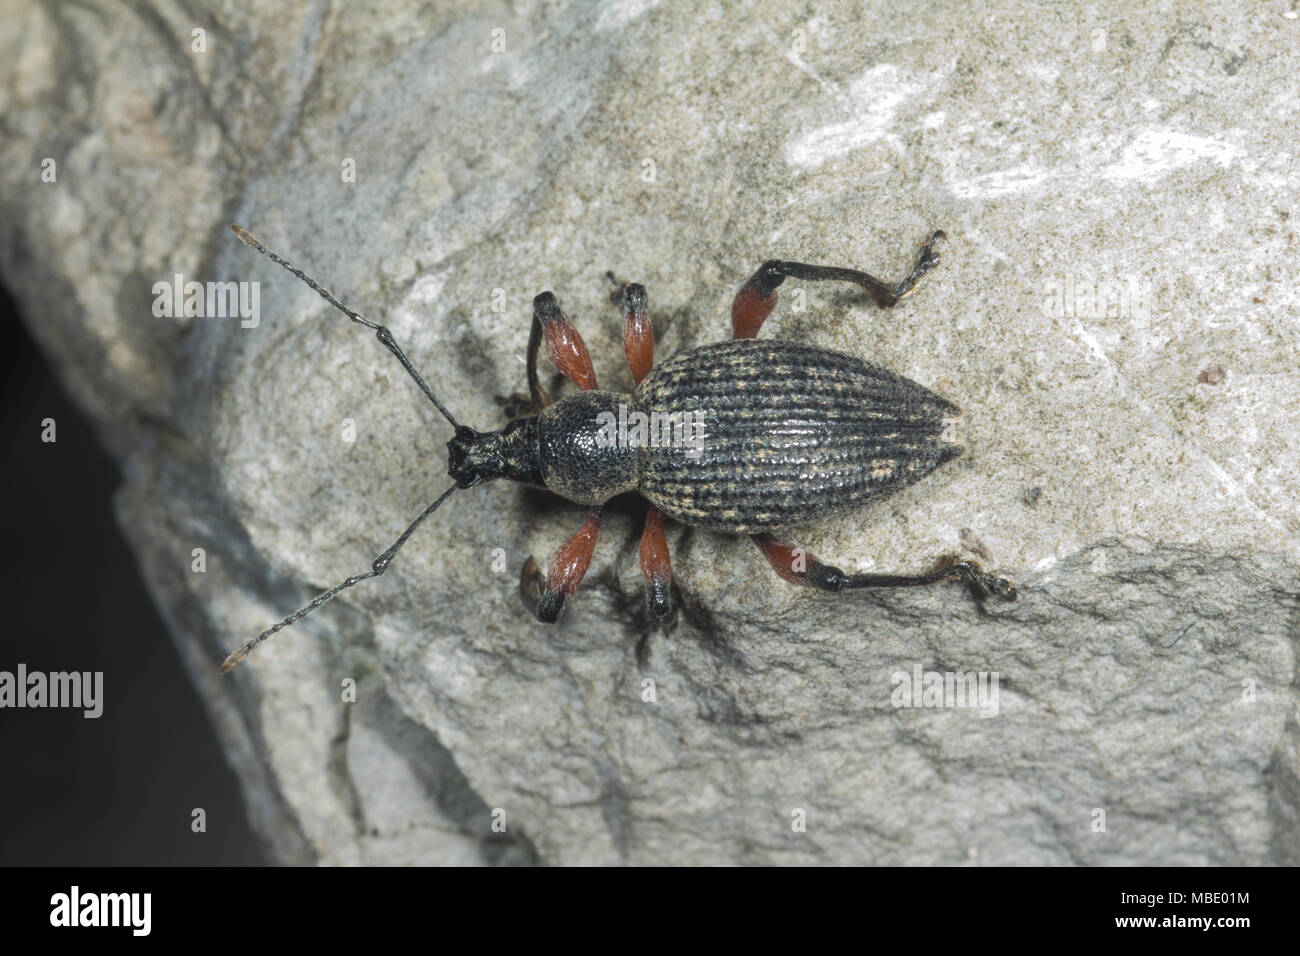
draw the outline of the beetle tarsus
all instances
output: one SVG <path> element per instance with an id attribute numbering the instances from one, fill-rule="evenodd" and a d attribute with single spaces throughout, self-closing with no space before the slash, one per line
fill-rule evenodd
<path id="1" fill-rule="evenodd" d="M 992 595 L 1007 601 L 1016 601 L 1018 594 L 1016 587 L 1008 579 L 996 576 L 984 571 L 980 565 L 972 560 L 951 563 L 951 569 L 957 572 L 957 577 L 969 583 L 979 596 L 984 597 Z"/>
<path id="2" fill-rule="evenodd" d="M 552 624 L 557 622 L 562 613 L 566 598 L 562 592 L 548 589 L 546 576 L 541 570 L 534 557 L 529 555 L 522 567 L 519 588 L 520 594 L 525 606 L 531 610 L 540 622 Z"/>
<path id="3" fill-rule="evenodd" d="M 566 598 L 562 592 L 548 590 L 544 592 L 542 597 L 537 606 L 535 613 L 539 622 L 553 624 L 557 622 L 562 613 Z"/>

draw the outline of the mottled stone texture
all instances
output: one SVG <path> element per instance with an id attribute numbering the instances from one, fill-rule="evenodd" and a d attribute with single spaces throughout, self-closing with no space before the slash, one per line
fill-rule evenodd
<path id="1" fill-rule="evenodd" d="M 1217 13 L 1179 4 L 918 3 L 905 17 L 890 3 L 324 4 L 2 3 L 0 25 L 0 267 L 41 343 L 127 473 L 118 514 L 245 785 L 251 817 L 278 860 L 323 862 L 1300 864 L 1296 650 L 1300 515 L 1297 246 L 1300 25 L 1286 0 L 1268 0 Z M 661 356 L 726 336 L 729 296 L 765 257 L 855 266 L 896 279 L 931 228 L 948 231 L 943 263 L 897 310 L 881 312 L 851 288 L 790 283 L 763 334 L 841 350 L 896 370 L 964 407 L 971 453 L 882 504 L 786 536 L 846 570 L 922 570 L 940 553 L 986 551 L 1023 597 L 981 613 L 960 587 L 836 598 L 782 585 L 747 540 L 669 527 L 686 613 L 647 643 L 636 556 L 638 505 L 610 509 L 586 585 L 556 628 L 536 624 L 517 596 L 517 571 L 529 553 L 542 559 L 581 523 L 584 509 L 503 484 L 456 495 L 383 576 L 269 642 L 228 678 L 216 674 L 225 653 L 326 586 L 366 566 L 442 488 L 449 431 L 378 343 L 231 236 L 239 220 L 393 330 L 459 418 L 485 428 L 501 421 L 496 396 L 521 390 L 531 296 L 553 288 L 587 339 L 602 387 L 631 387 L 605 270 L 648 285 Z M 155 317 L 153 284 L 184 279 L 260 281 L 260 320 Z M 998 671 L 999 711 L 894 707 L 895 672 Z M 191 572 L 192 549 L 206 549 L 207 572 Z M 340 702 L 344 678 L 356 679 L 356 703 Z"/>

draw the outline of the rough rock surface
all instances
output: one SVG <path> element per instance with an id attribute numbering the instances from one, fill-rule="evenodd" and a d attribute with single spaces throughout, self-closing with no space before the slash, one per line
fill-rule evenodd
<path id="1" fill-rule="evenodd" d="M 732 4 L 615 0 L 599 4 L 256 3 L 242 17 L 169 3 L 4 3 L 0 29 L 0 268 L 44 346 L 128 473 L 118 512 L 244 783 L 253 822 L 281 861 L 354 862 L 1300 864 L 1300 740 L 1296 680 L 1300 551 L 1296 295 L 1300 26 L 1289 0 L 1267 0 L 1218 15 L 1156 3 L 1091 5 L 1079 13 L 1022 2 L 920 4 L 905 18 L 890 3 Z M 461 420 L 496 427 L 499 396 L 521 390 L 531 295 L 553 288 L 586 337 L 603 387 L 630 386 L 605 270 L 649 286 L 661 356 L 726 335 L 729 297 L 760 260 L 777 257 L 855 266 L 895 279 L 932 227 L 949 232 L 942 266 L 890 313 L 843 287 L 793 287 L 764 331 L 885 363 L 966 408 L 972 453 L 885 503 L 787 536 L 845 569 L 921 569 L 943 552 L 983 552 L 1021 587 L 1021 601 L 980 611 L 958 587 L 837 598 L 779 584 L 750 542 L 672 527 L 669 536 L 685 607 L 673 630 L 645 637 L 633 503 L 610 510 L 587 584 L 554 629 L 537 624 L 519 600 L 516 575 L 526 555 L 543 558 L 582 522 L 583 509 L 505 484 L 456 495 L 387 573 L 269 642 L 229 678 L 216 668 L 230 648 L 372 559 L 444 486 L 446 428 L 374 339 L 231 236 L 229 222 L 243 222 L 358 308 L 386 322 Z M 194 281 L 259 280 L 260 320 L 155 317 L 153 284 L 179 273 Z M 952 707 L 895 708 L 896 672 L 998 672 L 998 716 Z M 356 679 L 357 703 L 341 702 L 343 679 Z"/>

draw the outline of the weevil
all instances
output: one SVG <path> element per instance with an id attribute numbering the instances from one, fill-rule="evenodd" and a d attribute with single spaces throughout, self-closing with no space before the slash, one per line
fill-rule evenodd
<path id="1" fill-rule="evenodd" d="M 985 572 L 978 563 L 946 557 L 921 574 L 847 573 L 779 540 L 773 533 L 893 494 L 963 452 L 959 408 L 919 384 L 856 357 L 803 344 L 756 339 L 785 279 L 852 282 L 883 309 L 897 305 L 940 260 L 934 244 L 947 236 L 936 230 L 923 245 L 910 274 L 894 285 L 853 269 L 768 260 L 740 287 L 731 304 L 732 340 L 692 348 L 657 366 L 646 289 L 635 283 L 623 286 L 623 345 L 636 386 L 632 394 L 601 391 L 583 339 L 549 290 L 536 296 L 527 351 L 528 400 L 502 430 L 481 432 L 456 422 L 385 327 L 350 309 L 314 280 L 235 224 L 237 238 L 295 275 L 348 318 L 373 331 L 455 432 L 449 441 L 447 473 L 453 482 L 364 572 L 351 576 L 249 641 L 225 659 L 223 674 L 238 666 L 255 646 L 363 580 L 382 575 L 411 535 L 453 493 L 500 477 L 548 490 L 591 510 L 579 530 L 553 554 L 544 575 L 529 557 L 521 584 L 539 594 L 534 612 L 541 622 L 554 623 L 588 571 L 605 503 L 620 493 L 638 492 L 649 505 L 639 548 L 646 600 L 652 616 L 662 621 L 672 615 L 671 568 L 664 518 L 716 532 L 750 536 L 777 574 L 788 582 L 828 591 L 921 586 L 943 581 L 965 581 L 977 596 L 1015 600 L 1017 590 L 1008 580 Z M 610 441 L 610 422 L 627 422 L 630 412 L 674 422 L 689 414 L 702 426 L 699 442 Z M 580 390 L 553 400 L 538 375 L 538 354 L 543 345 L 552 364 Z"/>

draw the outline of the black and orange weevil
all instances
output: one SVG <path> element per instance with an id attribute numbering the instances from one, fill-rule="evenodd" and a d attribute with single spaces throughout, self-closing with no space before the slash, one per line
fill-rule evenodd
<path id="1" fill-rule="evenodd" d="M 452 427 L 447 472 L 454 482 L 363 572 L 348 578 L 243 645 L 222 664 L 223 674 L 237 666 L 259 643 L 361 581 L 382 575 L 419 525 L 455 491 L 502 477 L 548 490 L 592 510 L 581 528 L 553 554 L 544 575 L 529 557 L 524 575 L 540 595 L 534 612 L 540 621 L 554 623 L 589 569 L 604 504 L 618 494 L 635 491 L 650 502 L 640 548 L 647 604 L 658 620 L 671 614 L 671 570 L 663 518 L 718 532 L 750 535 L 782 579 L 828 591 L 919 586 L 944 581 L 964 580 L 977 595 L 1015 600 L 1016 587 L 973 562 L 944 558 L 923 574 L 845 573 L 777 540 L 773 532 L 886 496 L 919 479 L 964 450 L 956 429 L 961 409 L 911 380 L 849 355 L 795 343 L 755 339 L 777 301 L 777 289 L 786 279 L 846 281 L 861 287 L 882 309 L 895 306 L 940 259 L 933 246 L 946 235 L 936 230 L 924 244 L 910 274 L 893 286 L 858 270 L 774 260 L 766 261 L 736 293 L 731 308 L 733 340 L 692 348 L 655 367 L 654 341 L 646 291 L 639 283 L 624 286 L 624 347 L 636 385 L 634 393 L 601 392 L 584 342 L 549 290 L 536 296 L 526 366 L 531 399 L 502 430 L 482 432 L 456 422 L 386 329 L 350 309 L 322 286 L 236 225 L 238 239 L 291 272 L 353 321 L 372 330 Z M 626 422 L 630 414 L 650 421 L 701 422 L 702 441 L 610 441 L 610 422 Z M 553 401 L 539 380 L 536 359 L 543 343 L 551 361 L 580 391 Z"/>

